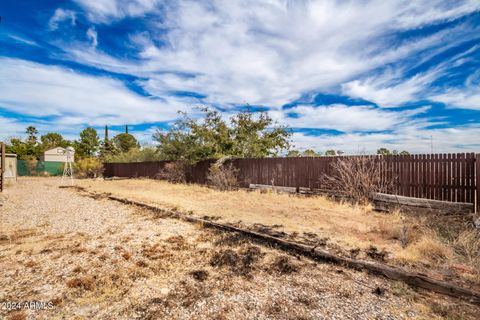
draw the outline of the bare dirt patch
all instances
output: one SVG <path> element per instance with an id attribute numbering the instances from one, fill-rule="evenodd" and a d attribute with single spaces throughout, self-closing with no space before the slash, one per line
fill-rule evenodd
<path id="1" fill-rule="evenodd" d="M 235 234 L 207 230 L 195 225 L 168 218 L 159 219 L 154 214 L 108 200 L 83 197 L 72 191 L 58 188 L 57 179 L 21 179 L 19 184 L 7 190 L 7 200 L 0 212 L 1 232 L 8 238 L 0 243 L 0 301 L 53 301 L 53 310 L 0 310 L 0 317 L 18 319 L 27 318 L 44 319 L 59 318 L 128 319 L 299 319 L 346 318 L 369 319 L 375 318 L 402 319 L 408 318 L 431 319 L 446 317 L 474 318 L 478 309 L 461 301 L 414 290 L 368 274 L 292 256 L 266 246 L 261 246 Z M 383 294 L 376 294 L 378 287 Z"/>

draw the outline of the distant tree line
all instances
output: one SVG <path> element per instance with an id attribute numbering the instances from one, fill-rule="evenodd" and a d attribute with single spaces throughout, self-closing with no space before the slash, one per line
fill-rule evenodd
<path id="1" fill-rule="evenodd" d="M 108 130 L 106 127 L 106 137 L 102 142 L 97 133 L 96 129 L 89 127 L 81 131 L 78 140 L 67 140 L 61 134 L 53 132 L 46 133 L 38 138 L 38 130 L 32 126 L 28 126 L 25 131 L 27 135 L 25 139 L 14 137 L 9 139 L 6 143 L 6 152 L 17 154 L 18 159 L 23 160 L 39 159 L 43 152 L 52 148 L 59 147 L 65 148 L 69 146 L 74 147 L 76 158 L 81 159 L 91 157 L 104 157 L 126 152 L 133 148 L 137 148 L 140 146 L 134 136 L 126 132 L 117 135 L 111 140 L 108 139 Z"/>

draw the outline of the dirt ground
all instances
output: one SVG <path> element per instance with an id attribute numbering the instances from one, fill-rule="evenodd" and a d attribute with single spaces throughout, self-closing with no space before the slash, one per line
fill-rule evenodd
<path id="1" fill-rule="evenodd" d="M 23 178 L 16 184 L 7 188 L 0 202 L 0 318 L 14 319 L 281 319 L 474 319 L 480 309 L 462 301 L 422 291 L 416 291 L 401 283 L 391 281 L 362 272 L 328 264 L 317 263 L 248 240 L 238 235 L 209 230 L 196 225 L 158 215 L 102 198 L 96 199 L 83 196 L 74 190 L 58 188 L 60 180 L 53 178 Z M 36 305 L 24 305 L 25 301 L 37 301 Z"/>
<path id="2" fill-rule="evenodd" d="M 455 231 L 453 226 L 464 227 L 464 221 L 453 221 L 444 215 L 438 217 L 412 214 L 408 217 L 397 212 L 388 214 L 373 211 L 371 207 L 353 206 L 332 201 L 324 197 L 301 197 L 293 195 L 268 192 L 238 190 L 225 192 L 198 185 L 174 184 L 165 181 L 146 179 L 102 180 L 79 180 L 78 185 L 97 193 L 105 193 L 197 216 L 267 232 L 320 246 L 332 252 L 346 256 L 354 255 L 357 259 L 380 260 L 402 267 L 411 271 L 421 272 L 439 280 L 454 282 L 460 285 L 480 290 L 480 256 L 478 249 L 480 242 L 480 235 L 474 231 Z"/>

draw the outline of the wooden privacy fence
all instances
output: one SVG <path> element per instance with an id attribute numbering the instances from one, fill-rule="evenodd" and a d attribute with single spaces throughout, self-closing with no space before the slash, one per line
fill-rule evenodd
<path id="1" fill-rule="evenodd" d="M 395 179 L 395 189 L 390 193 L 404 196 L 455 202 L 462 202 L 476 204 L 480 209 L 480 154 L 468 153 L 458 153 L 456 154 L 426 154 L 402 156 L 375 156 L 383 167 L 381 171 L 384 179 Z M 245 187 L 252 183 L 289 187 L 299 187 L 317 189 L 322 188 L 320 179 L 323 174 L 329 175 L 332 169 L 331 165 L 332 161 L 336 161 L 342 157 L 291 157 L 283 158 L 235 159 L 227 161 L 239 170 L 239 185 Z M 154 178 L 164 167 L 167 161 L 159 161 L 157 162 L 123 163 L 106 163 L 104 175 L 108 177 L 116 176 L 121 177 L 147 177 Z M 188 181 L 193 183 L 206 184 L 208 169 L 214 160 L 204 160 L 189 168 L 187 174 Z"/>

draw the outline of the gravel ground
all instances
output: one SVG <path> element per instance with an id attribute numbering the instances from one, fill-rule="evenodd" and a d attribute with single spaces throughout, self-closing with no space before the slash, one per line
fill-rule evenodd
<path id="1" fill-rule="evenodd" d="M 320 264 L 251 242 L 235 235 L 216 232 L 181 221 L 155 216 L 151 213 L 104 199 L 92 199 L 72 190 L 58 188 L 60 180 L 52 178 L 24 178 L 6 190 L 0 210 L 0 299 L 1 303 L 0 318 L 21 319 L 264 319 L 408 319 L 473 318 L 478 308 L 456 300 L 413 290 L 406 286 L 364 273 L 326 264 Z M 51 308 L 36 310 L 22 306 L 22 310 L 6 310 L 13 307 L 11 303 L 25 301 L 51 302 Z"/>

